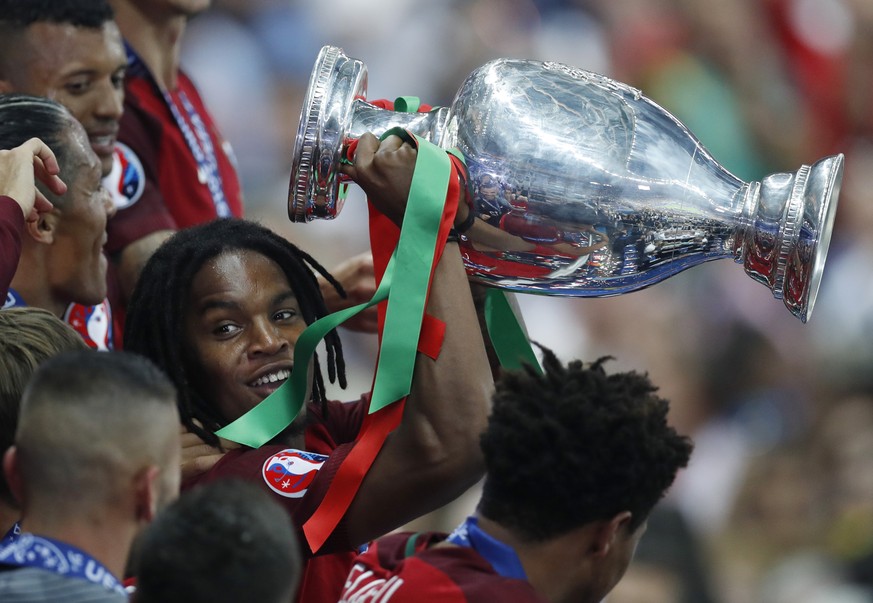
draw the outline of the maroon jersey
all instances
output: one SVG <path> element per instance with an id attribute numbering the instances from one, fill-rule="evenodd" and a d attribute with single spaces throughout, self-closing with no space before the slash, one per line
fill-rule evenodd
<path id="1" fill-rule="evenodd" d="M 163 93 L 141 61 L 128 47 L 129 69 L 126 76 L 124 112 L 121 122 L 113 171 L 105 182 L 119 210 L 107 226 L 108 236 L 107 251 L 113 253 L 157 230 L 177 230 L 221 217 L 242 216 L 243 208 L 241 188 L 229 145 L 219 132 L 194 85 L 184 73 L 179 72 L 176 89 Z"/>
<path id="2" fill-rule="evenodd" d="M 24 217 L 21 208 L 12 198 L 5 196 L 0 196 L 0 252 L 0 299 L 6 299 L 7 291 L 16 271 L 21 252 L 22 244 L 21 236 L 24 228 Z"/>
<path id="3" fill-rule="evenodd" d="M 546 603 L 527 581 L 500 576 L 488 562 L 472 548 L 445 543 L 446 534 L 433 533 L 421 534 L 399 533 L 377 539 L 365 553 L 357 558 L 345 583 L 339 603 L 354 603 L 360 601 L 377 601 L 381 603 L 484 603 Z"/>
<path id="4" fill-rule="evenodd" d="M 257 483 L 289 512 L 295 525 L 300 528 L 321 503 L 332 482 L 337 470 L 350 451 L 366 414 L 366 402 L 362 400 L 350 403 L 328 402 L 327 421 L 321 421 L 322 416 L 317 407 L 309 404 L 308 415 L 317 419 L 305 432 L 305 450 L 297 450 L 281 445 L 266 445 L 256 449 L 244 447 L 229 451 L 210 471 L 183 484 L 183 489 L 218 479 L 233 477 Z M 322 549 L 327 553 L 312 557 L 301 530 L 299 540 L 307 559 L 301 584 L 298 600 L 307 603 L 336 603 L 343 585 L 356 555 L 355 543 L 349 542 L 343 520 Z"/>

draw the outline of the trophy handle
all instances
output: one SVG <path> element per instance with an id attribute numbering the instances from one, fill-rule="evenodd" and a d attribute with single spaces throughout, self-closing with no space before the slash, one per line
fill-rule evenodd
<path id="1" fill-rule="evenodd" d="M 339 47 L 326 46 L 321 49 L 311 75 L 299 122 L 293 156 L 288 203 L 289 218 L 294 222 L 305 222 L 317 218 L 333 218 L 340 212 L 342 201 L 339 191 L 339 165 L 343 146 L 353 119 L 354 100 L 366 97 L 367 85 L 367 69 L 362 61 L 345 56 Z"/>

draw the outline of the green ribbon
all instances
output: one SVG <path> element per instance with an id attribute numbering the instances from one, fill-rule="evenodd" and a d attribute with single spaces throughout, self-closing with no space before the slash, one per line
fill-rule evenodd
<path id="1" fill-rule="evenodd" d="M 532 366 L 542 375 L 542 370 L 538 360 L 530 344 L 529 340 L 503 290 L 492 288 L 487 290 L 484 305 L 484 310 L 486 325 L 492 345 L 502 367 L 507 370 L 519 370 L 526 364 Z"/>
<path id="2" fill-rule="evenodd" d="M 294 421 L 306 401 L 309 388 L 309 365 L 318 344 L 329 332 L 360 312 L 388 299 L 379 359 L 369 411 L 373 413 L 407 396 L 410 392 L 415 362 L 441 219 L 452 170 L 446 151 L 416 136 L 418 153 L 399 241 L 373 298 L 367 302 L 333 313 L 314 322 L 303 331 L 295 344 L 293 369 L 290 379 L 255 407 L 215 433 L 220 437 L 254 448 L 264 445 Z M 492 289 L 487 292 L 485 310 L 487 327 L 499 360 L 506 369 L 517 369 L 524 362 L 539 368 L 539 363 L 517 318 L 501 290 Z M 396 109 L 412 111 L 417 110 L 418 98 L 402 97 L 395 101 Z M 389 135 L 397 135 L 409 141 L 409 132 L 394 127 L 380 137 L 383 141 Z M 403 276 L 395 280 L 395 273 Z"/>
<path id="3" fill-rule="evenodd" d="M 417 139 L 418 154 L 399 242 L 373 298 L 367 302 L 337 312 L 315 321 L 302 332 L 295 345 L 293 370 L 289 380 L 244 415 L 216 432 L 218 436 L 254 448 L 264 445 L 294 421 L 306 401 L 308 389 L 309 364 L 319 342 L 333 329 L 360 312 L 386 299 L 388 303 L 378 366 L 369 413 L 374 412 L 408 395 L 411 388 L 412 377 L 436 243 L 451 172 L 450 162 L 444 151 L 422 139 Z M 382 135 L 382 140 L 393 134 L 409 139 L 405 130 L 395 128 Z M 394 274 L 405 275 L 395 282 Z"/>

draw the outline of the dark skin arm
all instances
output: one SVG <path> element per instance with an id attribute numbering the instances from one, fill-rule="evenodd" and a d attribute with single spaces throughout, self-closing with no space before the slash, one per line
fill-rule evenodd
<path id="1" fill-rule="evenodd" d="M 448 243 L 436 270 L 426 312 L 446 322 L 446 332 L 441 353 L 436 361 L 421 354 L 417 357 L 411 393 L 407 400 L 401 425 L 389 437 L 364 480 L 345 518 L 352 542 L 366 542 L 451 501 L 479 480 L 485 471 L 477 439 L 486 426 L 493 381 L 466 275 L 456 243 Z M 359 141 L 354 164 L 342 170 L 358 183 L 382 212 L 400 226 L 402 221 L 417 150 L 396 137 L 390 137 L 381 143 L 368 133 Z M 456 225 L 466 217 L 467 206 L 462 201 Z"/>

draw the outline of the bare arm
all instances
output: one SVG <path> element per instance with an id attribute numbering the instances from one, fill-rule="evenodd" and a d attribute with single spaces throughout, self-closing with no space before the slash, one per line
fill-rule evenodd
<path id="1" fill-rule="evenodd" d="M 476 482 L 484 471 L 478 439 L 486 424 L 493 382 L 469 286 L 457 244 L 449 242 L 436 269 L 427 309 L 428 314 L 446 322 L 446 332 L 441 353 L 436 361 L 419 353 L 416 363 L 412 389 L 407 401 L 401 425 L 390 435 L 366 477 L 347 514 L 347 527 L 353 542 L 365 542 L 451 501 Z M 384 213 L 397 223 L 401 222 L 415 158 L 415 149 L 392 137 L 380 145 L 374 137 L 362 138 L 357 151 L 356 165 L 346 168 Z M 458 223 L 466 216 L 466 204 L 462 203 Z"/>
<path id="2" fill-rule="evenodd" d="M 132 295 L 141 271 L 152 255 L 164 241 L 172 235 L 174 231 L 166 230 L 162 230 L 153 232 L 138 240 L 126 246 L 120 253 L 118 259 L 118 271 L 120 287 L 125 300 L 129 300 Z"/>
<path id="3" fill-rule="evenodd" d="M 369 301 L 376 292 L 373 258 L 371 252 L 365 252 L 352 257 L 338 265 L 329 272 L 342 286 L 346 294 L 345 298 L 341 297 L 333 285 L 319 275 L 318 282 L 327 307 L 331 313 Z M 378 329 L 377 310 L 373 307 L 361 312 L 351 319 L 344 322 L 342 326 L 349 329 L 362 332 L 375 333 Z"/>

